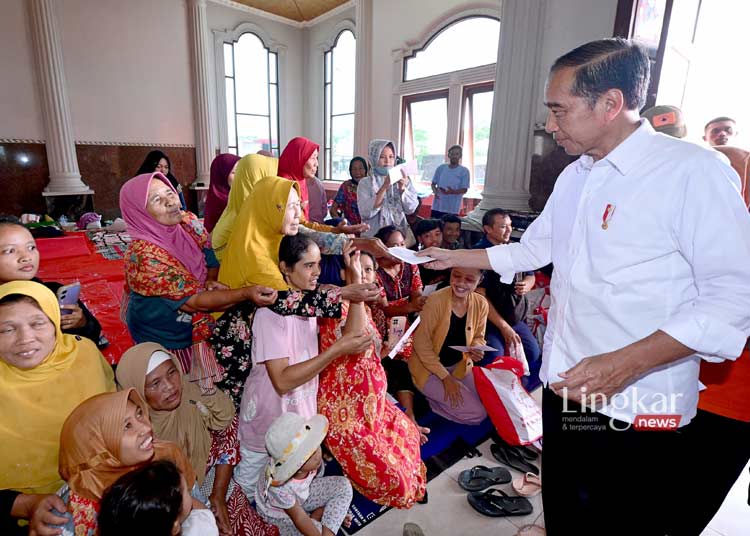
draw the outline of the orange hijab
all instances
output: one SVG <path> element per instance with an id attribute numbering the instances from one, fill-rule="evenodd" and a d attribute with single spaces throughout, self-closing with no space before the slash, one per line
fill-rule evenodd
<path id="1" fill-rule="evenodd" d="M 60 439 L 59 470 L 61 476 L 68 484 L 72 492 L 91 500 L 100 501 L 104 491 L 121 476 L 141 466 L 123 466 L 119 459 L 120 447 L 127 404 L 129 400 L 141 408 L 145 417 L 150 413 L 147 405 L 133 388 L 118 392 L 101 394 L 88 399 L 82 403 L 75 409 L 64 423 Z M 195 474 L 189 462 L 175 443 L 153 440 L 155 454 L 151 461 L 162 460 L 172 461 L 177 466 L 191 489 L 196 480 Z"/>

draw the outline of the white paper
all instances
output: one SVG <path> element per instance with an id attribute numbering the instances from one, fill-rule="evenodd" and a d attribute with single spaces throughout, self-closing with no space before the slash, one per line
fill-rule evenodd
<path id="1" fill-rule="evenodd" d="M 402 261 L 411 264 L 420 264 L 433 261 L 436 259 L 428 256 L 418 257 L 416 256 L 416 252 L 407 248 L 403 247 L 396 246 L 394 247 L 388 248 L 389 251 L 393 256 Z"/>
<path id="2" fill-rule="evenodd" d="M 417 317 L 416 319 L 404 334 L 403 336 L 389 352 L 388 357 L 392 359 L 400 352 L 416 328 L 421 322 L 421 318 Z"/>
<path id="3" fill-rule="evenodd" d="M 423 288 L 422 294 L 423 298 L 429 296 L 435 292 L 437 291 L 438 283 L 427 285 Z"/>
<path id="4" fill-rule="evenodd" d="M 449 348 L 462 352 L 469 352 L 472 350 L 478 350 L 483 352 L 494 351 L 498 351 L 497 349 L 487 345 L 478 345 L 474 346 L 449 346 Z"/>
<path id="5" fill-rule="evenodd" d="M 403 178 L 401 170 L 403 169 L 406 176 L 414 176 L 418 174 L 417 160 L 411 160 L 411 161 L 395 166 L 389 170 L 389 174 L 392 185 Z"/>

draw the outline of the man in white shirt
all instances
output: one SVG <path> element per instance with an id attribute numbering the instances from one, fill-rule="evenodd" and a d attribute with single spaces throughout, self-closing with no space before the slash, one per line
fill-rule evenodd
<path id="1" fill-rule="evenodd" d="M 544 433 L 543 488 L 545 523 L 549 534 L 699 534 L 701 530 L 681 506 L 681 493 L 696 493 L 694 467 L 719 453 L 696 453 L 685 427 L 696 413 L 699 361 L 734 360 L 740 355 L 750 330 L 750 217 L 737 191 L 737 175 L 715 151 L 657 133 L 639 116 L 649 83 L 649 63 L 645 52 L 630 40 L 606 39 L 585 44 L 557 59 L 550 71 L 544 99 L 549 111 L 546 128 L 569 155 L 583 155 L 563 171 L 541 215 L 529 226 L 520 243 L 469 251 L 426 250 L 419 254 L 438 258 L 430 267 L 474 266 L 510 275 L 554 263 L 548 328 L 545 335 L 542 364 Z M 638 429 L 659 427 L 673 430 L 647 433 Z"/>

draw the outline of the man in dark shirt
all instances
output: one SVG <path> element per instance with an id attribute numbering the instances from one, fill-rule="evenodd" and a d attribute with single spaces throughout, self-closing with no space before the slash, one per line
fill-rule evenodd
<path id="1" fill-rule="evenodd" d="M 440 247 L 443 240 L 443 234 L 440 220 L 434 219 L 425 219 L 417 223 L 413 230 L 418 243 L 418 247 L 422 249 L 430 247 Z M 426 268 L 424 264 L 419 265 L 420 277 L 424 286 L 438 284 L 438 289 L 447 286 L 450 276 L 450 270 L 434 270 Z"/>
<path id="2" fill-rule="evenodd" d="M 493 271 L 487 271 L 477 291 L 486 297 L 489 305 L 488 318 L 485 337 L 488 345 L 497 348 L 499 352 L 488 353 L 482 364 L 490 362 L 498 356 L 509 355 L 510 345 L 522 345 L 531 374 L 523 379 L 523 384 L 530 390 L 539 384 L 538 373 L 540 364 L 540 348 L 526 321 L 527 299 L 525 295 L 534 287 L 535 277 L 533 272 L 517 273 L 513 285 L 500 282 L 501 275 Z M 484 249 L 497 245 L 509 243 L 512 230 L 512 222 L 507 212 L 501 209 L 491 209 L 484 214 L 482 222 L 485 235 L 473 248 Z"/>

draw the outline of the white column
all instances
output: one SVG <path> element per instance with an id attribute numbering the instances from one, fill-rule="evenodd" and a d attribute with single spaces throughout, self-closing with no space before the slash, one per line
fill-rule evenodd
<path id="1" fill-rule="evenodd" d="M 356 48 L 356 76 L 354 134 L 354 154 L 367 156 L 367 150 L 370 139 L 371 107 L 371 88 L 372 48 L 373 0 L 355 0 Z"/>
<path id="2" fill-rule="evenodd" d="M 50 172 L 50 181 L 44 191 L 44 195 L 74 195 L 93 192 L 82 181 L 78 166 L 71 121 L 58 24 L 55 14 L 55 0 L 29 0 L 28 5 L 35 61 L 38 75 L 39 93 L 45 126 L 47 158 Z"/>
<path id="3" fill-rule="evenodd" d="M 533 148 L 533 127 L 539 83 L 538 77 L 545 7 L 546 0 L 502 0 L 500 34 L 495 79 L 493 109 L 485 183 L 482 203 L 467 217 L 475 222 L 481 221 L 481 216 L 486 210 L 497 207 L 515 210 L 528 210 L 530 166 L 530 161 Z"/>
<path id="4" fill-rule="evenodd" d="M 211 82 L 212 78 L 210 67 L 211 43 L 208 26 L 206 8 L 206 0 L 188 0 L 190 34 L 193 83 L 196 148 L 196 165 L 197 171 L 194 186 L 208 186 L 210 179 L 210 165 L 215 155 L 214 125 L 215 113 L 215 105 L 212 98 Z"/>

